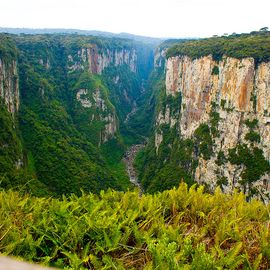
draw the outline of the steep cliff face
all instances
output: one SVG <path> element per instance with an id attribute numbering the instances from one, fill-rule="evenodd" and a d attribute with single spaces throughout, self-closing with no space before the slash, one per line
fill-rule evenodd
<path id="1" fill-rule="evenodd" d="M 117 135 L 118 129 L 118 123 L 115 111 L 112 106 L 108 106 L 108 97 L 104 96 L 104 91 L 103 93 L 99 87 L 94 89 L 78 89 L 76 96 L 77 100 L 81 105 L 84 108 L 85 112 L 88 116 L 88 123 L 89 124 L 85 123 L 86 126 L 89 126 L 89 130 L 94 133 L 91 127 L 95 122 L 99 122 L 103 124 L 97 134 L 98 144 L 104 143 L 113 138 Z"/>
<path id="2" fill-rule="evenodd" d="M 104 91 L 98 91 L 101 89 L 88 89 L 87 91 L 94 99 L 91 105 L 81 99 L 81 104 L 84 107 L 89 109 L 84 110 L 89 112 L 95 107 L 102 113 L 89 116 L 91 124 L 98 120 L 102 123 L 103 129 L 98 136 L 100 141 L 99 144 L 104 143 L 113 138 L 116 138 L 119 133 L 119 121 L 122 129 L 125 128 L 124 121 L 127 115 L 132 109 L 135 101 L 140 93 L 141 89 L 140 81 L 142 75 L 141 69 L 143 66 L 139 64 L 142 58 L 138 53 L 139 49 L 132 43 L 125 46 L 119 46 L 119 42 L 114 44 L 113 39 L 111 46 L 98 45 L 93 42 L 87 42 L 75 50 L 67 49 L 67 68 L 69 77 L 77 76 L 73 74 L 78 74 L 87 72 L 94 75 L 102 75 L 103 83 L 108 89 L 106 97 L 104 95 Z M 114 104 L 116 111 L 110 106 L 108 106 L 108 102 Z M 103 104 L 102 109 L 99 105 L 99 101 L 103 100 Z M 95 96 L 99 92 L 99 97 Z"/>
<path id="3" fill-rule="evenodd" d="M 116 67 L 124 64 L 128 65 L 132 72 L 136 72 L 137 68 L 137 56 L 135 48 L 125 49 L 122 48 L 118 49 L 105 49 L 99 48 L 94 44 L 89 44 L 88 47 L 82 48 L 74 54 L 68 54 L 68 69 L 71 71 L 76 71 L 87 70 L 93 74 L 102 74 L 103 70 L 111 65 Z"/>
<path id="4" fill-rule="evenodd" d="M 18 133 L 18 128 L 16 116 L 19 109 L 19 88 L 17 55 L 15 46 L 10 39 L 4 37 L 0 37 L 0 175 L 2 186 L 9 187 L 14 184 L 17 172 L 23 165 L 23 154 L 22 147 Z"/>
<path id="5" fill-rule="evenodd" d="M 164 67 L 164 65 L 166 61 L 166 54 L 167 48 L 157 47 L 154 54 L 154 68 L 159 68 Z"/>
<path id="6" fill-rule="evenodd" d="M 8 109 L 8 111 L 14 115 L 18 110 L 19 108 L 19 91 L 18 78 L 17 61 L 15 60 L 11 60 L 7 61 L 4 59 L 0 59 L 0 96 L 4 101 L 4 102 Z"/>
<path id="7" fill-rule="evenodd" d="M 224 56 L 219 62 L 213 60 L 211 56 L 207 56 L 196 59 L 192 59 L 186 56 L 176 56 L 168 59 L 166 69 L 166 96 L 176 97 L 180 95 L 181 99 L 179 103 L 179 114 L 171 113 L 168 104 L 165 110 L 159 112 L 156 122 L 157 128 L 165 123 L 170 125 L 170 128 L 176 126 L 179 135 L 183 139 L 195 139 L 199 137 L 199 133 L 205 128 L 206 133 L 209 133 L 208 147 L 209 155 L 204 155 L 200 148 L 204 142 L 200 140 L 194 150 L 198 160 L 198 165 L 194 173 L 195 180 L 201 183 L 206 182 L 212 187 L 221 182 L 224 189 L 231 189 L 236 186 L 241 186 L 245 182 L 250 189 L 250 184 L 256 185 L 269 190 L 270 173 L 268 165 L 270 160 L 270 63 L 262 63 L 256 66 L 253 58 L 236 59 Z M 240 155 L 239 145 L 246 149 L 246 154 L 250 153 L 250 159 L 254 157 L 256 151 L 264 155 L 257 155 L 266 159 L 260 162 L 266 166 L 256 177 L 247 176 L 248 165 Z M 156 131 L 155 138 L 156 151 L 162 142 L 162 133 Z M 237 156 L 238 160 L 233 159 L 233 153 Z M 253 164 L 255 168 L 259 164 Z"/>

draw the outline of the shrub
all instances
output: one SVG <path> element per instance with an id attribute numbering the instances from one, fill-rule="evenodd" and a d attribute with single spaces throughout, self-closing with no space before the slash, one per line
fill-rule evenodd
<path id="1" fill-rule="evenodd" d="M 219 75 L 219 67 L 215 65 L 212 70 L 212 73 L 210 74 L 215 75 Z"/>
<path id="2" fill-rule="evenodd" d="M 242 181 L 245 185 L 245 183 L 250 183 L 259 180 L 261 176 L 268 172 L 270 172 L 270 165 L 263 155 L 263 151 L 260 149 L 256 147 L 252 148 L 250 148 L 245 144 L 241 145 L 241 143 L 234 148 L 229 150 L 229 161 L 233 164 L 240 165 L 244 165 L 244 168 L 241 174 Z"/>
<path id="3" fill-rule="evenodd" d="M 222 99 L 221 102 L 221 106 L 224 111 L 225 108 L 226 100 Z"/>
<path id="4" fill-rule="evenodd" d="M 219 135 L 218 129 L 218 125 L 220 120 L 220 116 L 219 113 L 215 112 L 212 111 L 210 114 L 211 131 L 211 132 L 213 136 L 214 137 L 218 137 Z"/>
<path id="5" fill-rule="evenodd" d="M 208 125 L 206 124 L 202 124 L 195 130 L 194 134 L 195 140 L 199 148 L 199 152 L 202 154 L 203 158 L 207 160 L 210 159 L 211 156 L 213 152 L 212 145 L 213 147 L 213 143 L 212 138 L 210 133 L 210 129 Z"/>
<path id="6" fill-rule="evenodd" d="M 258 120 L 257 119 L 253 119 L 252 121 L 248 119 L 245 121 L 246 126 L 250 128 L 251 129 L 253 129 L 257 127 L 258 125 Z"/>
<path id="7" fill-rule="evenodd" d="M 261 139 L 260 138 L 260 134 L 254 131 L 251 131 L 245 135 L 245 140 L 252 142 L 256 142 L 259 143 Z"/>
<path id="8" fill-rule="evenodd" d="M 219 167 L 220 166 L 222 165 L 226 162 L 226 158 L 224 152 L 220 150 L 218 153 L 216 163 Z"/>

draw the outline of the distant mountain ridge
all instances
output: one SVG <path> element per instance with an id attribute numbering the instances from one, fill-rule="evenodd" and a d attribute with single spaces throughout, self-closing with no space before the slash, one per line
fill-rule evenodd
<path id="1" fill-rule="evenodd" d="M 128 33 L 123 32 L 121 33 L 113 33 L 104 31 L 92 30 L 67 29 L 61 28 L 55 28 L 57 29 L 49 28 L 40 29 L 24 28 L 16 28 L 0 27 L 0 33 L 19 34 L 70 34 L 89 35 L 107 37 L 112 37 L 125 38 L 134 40 L 149 44 L 155 45 L 159 45 L 162 42 L 170 38 L 159 38 L 136 35 Z"/>

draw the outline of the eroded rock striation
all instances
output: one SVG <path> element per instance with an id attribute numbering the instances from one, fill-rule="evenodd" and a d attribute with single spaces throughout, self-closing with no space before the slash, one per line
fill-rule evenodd
<path id="1" fill-rule="evenodd" d="M 9 61 L 6 61 L 0 58 L 0 96 L 3 100 L 7 107 L 8 111 L 14 115 L 18 110 L 19 108 L 19 83 L 18 76 L 17 61 L 13 60 Z"/>
<path id="2" fill-rule="evenodd" d="M 68 54 L 68 68 L 70 71 L 83 70 L 87 70 L 93 74 L 102 74 L 103 70 L 107 67 L 111 65 L 116 67 L 124 64 L 128 65 L 132 72 L 137 72 L 137 54 L 135 49 L 104 49 L 102 50 L 95 45 L 89 44 L 87 48 L 82 48 L 75 53 L 77 54 Z"/>
<path id="3" fill-rule="evenodd" d="M 116 114 L 114 110 L 107 107 L 106 102 L 102 96 L 100 89 L 97 88 L 93 91 L 88 89 L 78 89 L 76 96 L 77 100 L 83 108 L 88 109 L 93 108 L 90 111 L 90 122 L 97 121 L 104 123 L 104 127 L 99 134 L 100 138 L 100 143 L 106 142 L 117 134 L 118 130 L 118 123 Z"/>
<path id="4" fill-rule="evenodd" d="M 217 62 L 211 55 L 192 60 L 189 56 L 177 56 L 168 58 L 166 66 L 166 96 L 181 97 L 178 106 L 178 114 L 172 111 L 168 103 L 165 108 L 158 113 L 156 121 L 157 130 L 155 136 L 155 144 L 157 152 L 163 138 L 163 130 L 158 128 L 165 124 L 177 128 L 179 136 L 183 139 L 195 138 L 199 128 L 204 124 L 208 125 L 212 141 L 210 157 L 206 158 L 198 152 L 193 157 L 198 159 L 198 164 L 194 176 L 196 181 L 208 183 L 213 188 L 222 178 L 224 189 L 232 190 L 235 186 L 239 186 L 246 181 L 245 175 L 246 166 L 240 162 L 232 161 L 232 151 L 236 151 L 239 157 L 239 150 L 234 150 L 240 145 L 246 145 L 248 149 L 260 149 L 266 161 L 270 163 L 270 63 L 261 63 L 257 66 L 253 58 L 236 59 L 224 56 L 221 61 Z M 252 182 L 252 186 L 259 186 L 269 191 L 270 187 L 270 174 L 267 172 L 259 176 L 257 180 Z M 223 160 L 219 161 L 222 155 Z"/>

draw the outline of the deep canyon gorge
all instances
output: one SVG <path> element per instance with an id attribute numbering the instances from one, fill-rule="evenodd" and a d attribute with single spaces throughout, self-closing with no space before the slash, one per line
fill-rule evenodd
<path id="1" fill-rule="evenodd" d="M 13 35 L 1 34 L 0 66 L 1 128 L 1 173 L 3 187 L 22 186 L 34 193 L 60 194 L 79 193 L 81 189 L 94 192 L 109 188 L 124 190 L 131 187 L 127 173 L 136 174 L 143 190 L 153 192 L 171 188 L 183 181 L 191 185 L 195 182 L 206 185 L 210 191 L 219 185 L 225 192 L 231 192 L 237 187 L 248 195 L 269 197 L 270 161 L 270 61 L 260 59 L 252 52 L 238 55 L 241 49 L 234 49 L 235 55 L 220 51 L 216 58 L 214 48 L 201 55 L 196 55 L 184 45 L 194 42 L 200 46 L 200 40 L 189 40 L 165 41 L 159 45 L 126 39 L 71 35 Z M 130 161 L 126 172 L 123 156 L 127 148 L 144 142 L 147 136 L 147 144 L 136 156 L 132 154 L 132 169 Z M 249 36 L 227 37 L 226 42 L 251 38 Z M 258 38 L 270 38 L 268 33 L 257 33 Z M 180 45 L 180 52 L 172 51 Z"/>
<path id="2" fill-rule="evenodd" d="M 101 269 L 172 269 L 270 269 L 269 209 L 270 179 L 270 31 L 264 29 L 246 34 L 235 34 L 203 39 L 190 39 L 166 40 L 126 35 L 130 38 L 69 33 L 41 34 L 0 34 L 0 255 L 11 256 L 46 266 L 72 270 Z M 12 264 L 0 256 L 0 264 Z"/>

